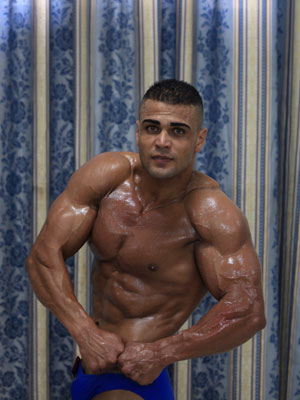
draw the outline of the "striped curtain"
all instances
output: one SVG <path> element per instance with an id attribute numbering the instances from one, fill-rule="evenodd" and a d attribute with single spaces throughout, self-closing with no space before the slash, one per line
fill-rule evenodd
<path id="1" fill-rule="evenodd" d="M 138 105 L 142 95 L 152 82 L 159 79 L 176 77 L 194 84 L 203 96 L 205 108 L 204 126 L 208 128 L 207 144 L 197 158 L 196 167 L 216 179 L 224 190 L 239 206 L 248 218 L 254 242 L 262 263 L 262 274 L 268 324 L 265 330 L 232 352 L 177 363 L 171 370 L 176 400 L 300 400 L 300 281 L 299 277 L 300 263 L 299 219 L 300 201 L 300 2 L 296 0 L 16 0 L 0 0 L 0 318 L 0 399 L 18 399 L 61 400 L 70 398 L 71 368 L 77 349 L 64 327 L 37 301 L 30 288 L 24 265 L 25 258 L 46 217 L 49 206 L 64 188 L 73 171 L 94 155 L 106 151 L 135 150 L 135 125 Z M 89 310 L 90 306 L 89 280 L 91 255 L 85 247 L 67 263 L 79 301 Z M 197 322 L 216 301 L 208 295 L 183 328 Z"/>

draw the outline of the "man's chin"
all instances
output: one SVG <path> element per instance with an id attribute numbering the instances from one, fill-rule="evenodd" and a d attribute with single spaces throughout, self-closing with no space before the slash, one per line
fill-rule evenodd
<path id="1" fill-rule="evenodd" d="M 147 171 L 152 178 L 160 180 L 173 178 L 176 174 L 175 171 L 161 170 L 160 170 L 152 169 L 152 168 Z"/>
<path id="2" fill-rule="evenodd" d="M 140 159 L 143 167 L 146 172 L 154 179 L 163 180 L 172 178 L 177 175 L 177 173 L 174 167 L 170 165 L 168 166 L 166 165 L 162 167 L 156 166 L 152 164 L 149 162 L 144 162 L 143 158 L 140 155 Z"/>

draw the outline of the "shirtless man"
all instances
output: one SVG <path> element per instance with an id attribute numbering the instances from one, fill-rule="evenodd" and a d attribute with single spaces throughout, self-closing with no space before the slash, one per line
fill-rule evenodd
<path id="1" fill-rule="evenodd" d="M 168 80 L 156 83 L 146 92 L 140 107 L 136 136 L 139 153 L 105 153 L 97 156 L 83 166 L 72 176 L 66 189 L 52 205 L 46 222 L 27 260 L 27 266 L 32 286 L 40 301 L 53 312 L 69 331 L 79 347 L 82 359 L 72 386 L 73 399 L 124 399 L 167 400 L 173 398 L 165 367 L 177 361 L 228 351 L 246 341 L 265 326 L 264 305 L 262 292 L 259 261 L 253 246 L 247 222 L 240 210 L 225 196 L 216 182 L 204 174 L 193 170 L 196 153 L 203 148 L 207 130 L 202 128 L 202 100 L 195 88 L 183 82 Z M 65 265 L 65 259 L 76 253 L 87 240 L 94 255 L 92 275 L 92 315 L 88 315 L 75 297 L 72 284 Z M 178 333 L 179 329 L 208 290 L 219 302 L 194 326 Z"/>

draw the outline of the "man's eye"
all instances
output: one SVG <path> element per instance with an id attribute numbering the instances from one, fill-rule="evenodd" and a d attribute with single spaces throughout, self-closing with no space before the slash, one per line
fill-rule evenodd
<path id="1" fill-rule="evenodd" d="M 181 136 L 185 134 L 185 130 L 181 128 L 174 128 L 173 131 L 176 135 Z"/>
<path id="2" fill-rule="evenodd" d="M 157 126 L 153 126 L 149 125 L 146 127 L 146 130 L 150 133 L 157 133 L 159 129 Z"/>

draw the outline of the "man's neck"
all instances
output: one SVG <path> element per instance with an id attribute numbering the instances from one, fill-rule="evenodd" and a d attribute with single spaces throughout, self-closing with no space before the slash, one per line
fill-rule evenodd
<path id="1" fill-rule="evenodd" d="M 144 209 L 147 209 L 162 206 L 182 198 L 185 194 L 188 188 L 192 175 L 193 171 L 192 167 L 171 178 L 162 178 L 160 179 L 152 177 L 144 168 L 134 177 L 136 191 Z"/>

